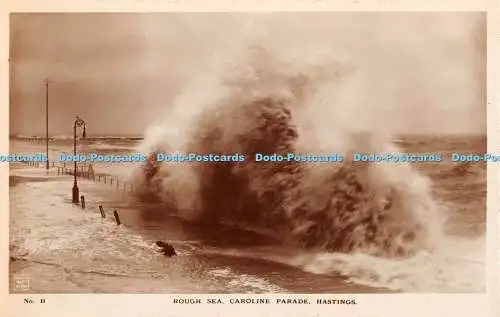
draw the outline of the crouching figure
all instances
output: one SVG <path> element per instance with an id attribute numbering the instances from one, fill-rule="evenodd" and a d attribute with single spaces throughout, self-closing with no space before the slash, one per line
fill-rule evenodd
<path id="1" fill-rule="evenodd" d="M 176 256 L 177 254 L 173 246 L 168 243 L 166 243 L 162 241 L 156 241 L 156 245 L 161 248 L 161 250 L 165 256 L 172 257 L 172 256 Z"/>

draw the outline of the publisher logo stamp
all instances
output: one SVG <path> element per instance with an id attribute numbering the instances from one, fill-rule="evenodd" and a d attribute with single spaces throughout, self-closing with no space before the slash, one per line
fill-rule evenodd
<path id="1" fill-rule="evenodd" d="M 30 288 L 30 279 L 28 275 L 16 275 L 14 276 L 13 277 L 13 286 L 14 290 L 19 291 L 28 291 Z"/>

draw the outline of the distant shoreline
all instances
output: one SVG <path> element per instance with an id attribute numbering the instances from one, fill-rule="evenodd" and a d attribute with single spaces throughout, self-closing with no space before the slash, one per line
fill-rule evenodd
<path id="1" fill-rule="evenodd" d="M 144 140 L 144 136 L 89 136 L 91 137 L 86 137 L 85 139 L 90 141 L 101 140 Z M 23 135 L 21 136 L 9 136 L 10 141 L 11 140 L 30 140 L 28 139 L 45 140 L 45 136 L 31 136 Z M 49 140 L 72 140 L 74 136 L 66 136 L 62 135 L 60 136 L 51 136 L 50 135 Z"/>
<path id="2" fill-rule="evenodd" d="M 409 138 L 425 138 L 448 137 L 452 138 L 475 137 L 480 137 L 486 139 L 487 135 L 484 133 L 471 133 L 449 134 L 445 133 L 441 134 L 402 134 L 394 135 L 395 142 L 400 138 L 404 139 Z M 91 141 L 104 140 L 125 140 L 140 141 L 144 140 L 144 136 L 140 135 L 98 135 L 94 136 L 88 136 L 84 139 Z M 8 140 L 27 140 L 31 139 L 40 140 L 46 140 L 44 135 L 21 135 L 10 135 Z M 73 140 L 73 135 L 57 135 L 55 136 L 50 136 L 48 140 Z"/>

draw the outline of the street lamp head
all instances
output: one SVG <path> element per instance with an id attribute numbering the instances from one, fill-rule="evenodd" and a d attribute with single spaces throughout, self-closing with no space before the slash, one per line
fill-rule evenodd
<path id="1" fill-rule="evenodd" d="M 83 129 L 83 133 L 82 137 L 85 138 L 86 138 L 86 126 L 84 125 Z"/>

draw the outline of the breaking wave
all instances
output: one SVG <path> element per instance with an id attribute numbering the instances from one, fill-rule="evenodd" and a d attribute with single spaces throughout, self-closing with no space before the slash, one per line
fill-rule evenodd
<path id="1" fill-rule="evenodd" d="M 352 152 L 372 153 L 376 152 L 399 151 L 382 129 L 371 129 L 361 117 L 356 121 L 355 107 L 349 107 L 349 79 L 356 71 L 352 68 L 328 62 L 296 64 L 276 59 L 273 54 L 259 47 L 255 47 L 245 52 L 243 61 L 218 68 L 181 94 L 166 118 L 150 128 L 141 147 L 148 152 L 242 153 L 248 158 L 242 163 L 163 163 L 151 162 L 136 171 L 135 177 L 143 195 L 156 198 L 164 204 L 166 212 L 174 212 L 191 221 L 210 222 L 231 222 L 242 226 L 271 232 L 285 244 L 294 244 L 299 247 L 330 252 L 357 253 L 389 258 L 411 256 L 423 250 L 430 251 L 441 234 L 441 219 L 438 206 L 431 193 L 429 180 L 406 164 L 362 164 L 348 160 Z M 346 160 L 342 163 L 260 163 L 253 160 L 253 153 L 341 153 Z"/>

